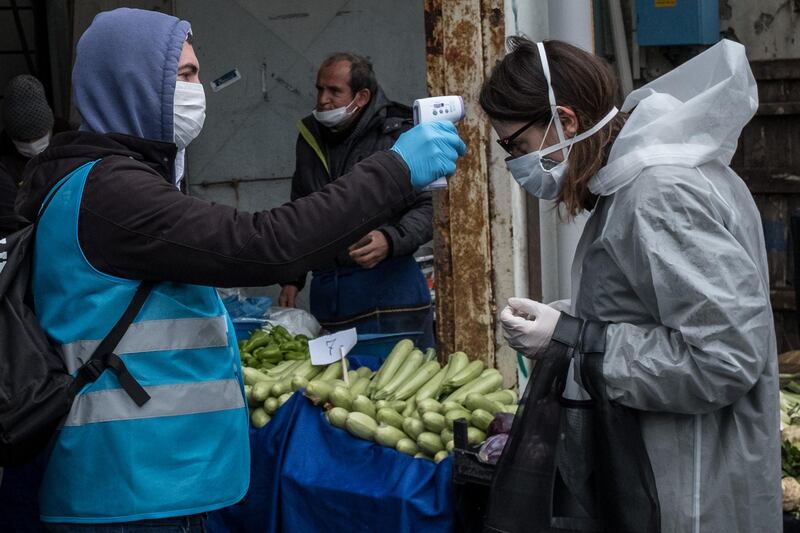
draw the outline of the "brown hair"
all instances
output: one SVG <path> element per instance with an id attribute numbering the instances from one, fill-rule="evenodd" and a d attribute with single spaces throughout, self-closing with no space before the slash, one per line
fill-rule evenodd
<path id="1" fill-rule="evenodd" d="M 535 125 L 545 129 L 552 118 L 546 80 L 536 44 L 523 37 L 515 36 L 508 39 L 509 53 L 495 67 L 480 92 L 480 106 L 493 119 L 503 121 L 526 122 L 535 120 Z M 557 105 L 571 108 L 577 117 L 578 133 L 588 130 L 609 112 L 617 101 L 617 80 L 612 70 L 604 60 L 562 41 L 551 40 L 544 43 L 551 79 Z M 564 186 L 557 200 L 565 205 L 570 216 L 574 216 L 582 210 L 591 207 L 592 196 L 588 188 L 589 181 L 604 164 L 611 146 L 627 117 L 619 112 L 612 121 L 594 135 L 572 145 Z"/>

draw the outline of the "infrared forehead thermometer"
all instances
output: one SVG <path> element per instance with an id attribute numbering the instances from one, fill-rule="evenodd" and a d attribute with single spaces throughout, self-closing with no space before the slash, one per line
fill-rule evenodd
<path id="1" fill-rule="evenodd" d="M 413 104 L 413 119 L 415 125 L 426 122 L 443 121 L 448 121 L 454 124 L 463 119 L 465 115 L 464 103 L 462 97 L 457 95 L 448 95 L 446 96 L 438 96 L 415 100 Z M 447 187 L 447 178 L 440 178 L 429 185 L 425 190 L 439 189 Z"/>
<path id="2" fill-rule="evenodd" d="M 448 96 L 442 96 L 425 98 L 415 100 L 413 106 L 413 116 L 415 125 L 426 122 L 441 121 L 447 121 L 455 123 L 463 119 L 465 115 L 465 110 L 463 100 L 461 96 L 453 95 Z"/>

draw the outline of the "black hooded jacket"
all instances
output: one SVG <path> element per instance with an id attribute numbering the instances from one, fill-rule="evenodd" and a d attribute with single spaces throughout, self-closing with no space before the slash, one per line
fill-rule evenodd
<path id="1" fill-rule="evenodd" d="M 86 132 L 68 132 L 54 137 L 49 148 L 32 160 L 28 166 L 16 203 L 17 212 L 30 220 L 34 219 L 43 199 L 58 180 L 86 162 L 101 158 L 89 175 L 81 203 L 78 227 L 79 243 L 89 262 L 101 272 L 128 279 L 166 281 L 225 287 L 240 286 L 261 286 L 288 281 L 331 260 L 338 250 L 351 244 L 369 231 L 396 217 L 416 201 L 417 196 L 411 187 L 408 167 L 396 153 L 388 151 L 379 152 L 356 165 L 350 173 L 316 193 L 277 208 L 252 214 L 185 195 L 172 184 L 175 144 L 148 140 L 120 134 L 98 134 Z"/>
<path id="2" fill-rule="evenodd" d="M 302 123 L 314 137 L 327 159 L 328 171 L 310 144 L 299 134 L 296 147 L 296 168 L 293 176 L 291 199 L 296 200 L 321 189 L 346 174 L 359 162 L 376 152 L 390 149 L 401 133 L 413 127 L 411 109 L 407 106 L 388 100 L 379 86 L 370 102 L 361 114 L 355 126 L 342 134 L 336 134 L 323 127 L 310 115 L 303 119 Z M 432 220 L 433 212 L 431 192 L 418 192 L 411 206 L 378 228 L 387 238 L 390 248 L 390 256 L 394 257 L 413 254 L 417 248 L 432 239 Z M 345 247 L 339 251 L 335 259 L 322 268 L 355 265 Z M 291 283 L 301 288 L 305 280 L 305 274 Z"/>

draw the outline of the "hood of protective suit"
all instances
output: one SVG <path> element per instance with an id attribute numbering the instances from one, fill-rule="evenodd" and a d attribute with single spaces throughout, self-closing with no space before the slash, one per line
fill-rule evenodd
<path id="1" fill-rule="evenodd" d="M 593 194 L 604 196 L 613 194 L 636 178 L 644 168 L 656 165 L 672 165 L 695 167 L 716 159 L 727 165 L 735 152 L 738 138 L 743 128 L 755 114 L 758 106 L 757 87 L 742 45 L 728 40 L 722 41 L 680 66 L 628 95 L 621 110 L 631 114 L 611 149 L 608 162 L 591 181 L 589 187 Z"/>
<path id="2" fill-rule="evenodd" d="M 157 12 L 137 9 L 121 8 L 98 14 L 78 42 L 72 80 L 75 102 L 82 119 L 81 130 L 97 133 L 120 133 L 158 141 L 174 142 L 173 109 L 178 64 L 183 45 L 190 30 L 190 24 L 172 16 Z"/>

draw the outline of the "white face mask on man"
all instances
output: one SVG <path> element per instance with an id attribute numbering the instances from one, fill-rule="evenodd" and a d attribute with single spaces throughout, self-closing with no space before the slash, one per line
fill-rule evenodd
<path id="1" fill-rule="evenodd" d="M 13 140 L 12 141 L 18 152 L 25 157 L 32 158 L 45 150 L 49 146 L 51 137 L 51 132 L 47 132 L 47 134 L 39 139 L 28 142 L 24 142 Z"/>
<path id="2" fill-rule="evenodd" d="M 358 111 L 359 107 L 355 106 L 352 110 L 347 110 L 355 101 L 355 97 L 348 105 L 330 110 L 324 111 L 313 110 L 312 113 L 313 117 L 322 125 L 329 128 L 334 128 L 341 125 L 346 122 Z"/>
<path id="3" fill-rule="evenodd" d="M 538 41 L 537 45 L 545 77 L 548 84 L 548 94 L 552 117 L 543 137 L 539 150 L 507 161 L 507 167 L 516 181 L 529 193 L 541 199 L 552 200 L 557 198 L 564 186 L 564 181 L 568 165 L 568 158 L 572 145 L 585 139 L 596 133 L 612 120 L 619 110 L 614 106 L 607 115 L 588 130 L 569 139 L 565 138 L 558 112 L 545 51 L 543 43 Z M 559 142 L 546 148 L 541 148 L 550 130 L 550 124 L 555 124 Z M 561 150 L 563 155 L 563 160 L 559 162 L 546 158 L 546 156 Z"/>
<path id="4" fill-rule="evenodd" d="M 185 148 L 200 134 L 204 123 L 206 104 L 204 89 L 202 83 L 192 83 L 177 80 L 174 99 L 174 141 L 178 148 L 175 161 L 175 184 L 179 187 L 184 171 Z"/>
<path id="5" fill-rule="evenodd" d="M 203 84 L 180 81 L 176 81 L 176 86 L 174 100 L 174 141 L 179 149 L 185 149 L 199 134 L 202 129 L 205 118 L 206 102 Z"/>

